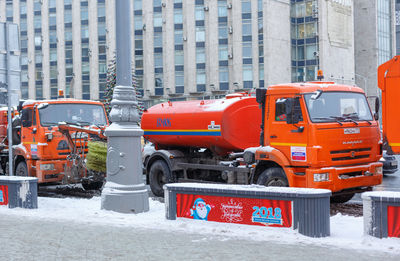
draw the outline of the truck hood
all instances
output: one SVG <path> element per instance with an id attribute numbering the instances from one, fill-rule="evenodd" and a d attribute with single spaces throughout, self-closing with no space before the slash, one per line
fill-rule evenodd
<path id="1" fill-rule="evenodd" d="M 367 123 L 362 123 L 360 122 L 358 126 L 353 123 L 343 123 L 343 126 L 338 126 L 338 123 L 321 124 L 317 124 L 314 126 L 315 130 L 315 135 L 309 139 L 314 147 L 319 149 L 317 156 L 317 164 L 321 166 L 341 166 L 366 163 L 378 161 L 381 156 L 380 147 L 380 131 L 375 122 L 371 126 Z"/>

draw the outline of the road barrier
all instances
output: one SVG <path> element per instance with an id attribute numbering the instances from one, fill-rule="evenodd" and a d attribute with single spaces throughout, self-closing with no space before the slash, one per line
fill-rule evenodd
<path id="1" fill-rule="evenodd" d="M 15 208 L 17 207 L 33 209 L 38 207 L 37 198 L 38 191 L 37 188 L 37 183 L 38 179 L 33 177 L 6 176 L 0 176 L 0 205 L 8 205 L 9 208 Z"/>
<path id="2" fill-rule="evenodd" d="M 400 237 L 400 192 L 382 191 L 376 191 L 372 192 L 366 192 L 362 194 L 363 204 L 364 229 L 364 233 L 372 236 L 380 238 L 393 237 Z"/>
<path id="3" fill-rule="evenodd" d="M 164 184 L 166 211 L 166 218 L 174 221 L 177 217 L 219 222 L 278 227 L 285 227 L 294 229 L 304 235 L 311 237 L 325 237 L 330 235 L 330 201 L 331 191 L 323 189 L 289 188 L 287 187 L 268 187 L 256 185 L 231 185 L 209 184 L 188 183 Z"/>

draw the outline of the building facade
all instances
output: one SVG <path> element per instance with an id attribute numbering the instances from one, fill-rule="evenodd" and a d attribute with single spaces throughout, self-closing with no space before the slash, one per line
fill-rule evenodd
<path id="1" fill-rule="evenodd" d="M 160 100 L 179 100 L 218 96 L 239 90 L 249 90 L 278 83 L 316 80 L 317 69 L 325 70 L 325 79 L 354 84 L 354 36 L 353 1 L 349 0 L 131 0 L 132 12 L 132 62 L 144 100 L 149 105 Z M 62 89 L 70 97 L 98 100 L 104 96 L 107 66 L 115 58 L 115 0 L 0 0 L 0 22 L 10 21 L 20 25 L 22 77 L 21 93 L 23 98 L 48 99 L 57 97 L 57 90 Z"/>
<path id="2" fill-rule="evenodd" d="M 391 59 L 396 54 L 395 19 L 395 0 L 360 0 L 355 2 L 354 14 L 355 22 L 355 35 L 357 35 L 357 41 L 355 41 L 355 74 L 356 84 L 361 87 L 366 91 L 367 96 L 380 96 L 377 85 L 377 67 L 381 64 Z"/>

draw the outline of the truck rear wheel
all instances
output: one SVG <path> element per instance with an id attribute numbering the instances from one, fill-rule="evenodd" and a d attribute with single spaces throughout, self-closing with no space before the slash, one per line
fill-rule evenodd
<path id="1" fill-rule="evenodd" d="M 257 184 L 266 186 L 270 186 L 287 187 L 288 185 L 288 181 L 283 170 L 281 168 L 277 167 L 273 167 L 267 169 L 261 173 L 257 180 Z"/>
<path id="2" fill-rule="evenodd" d="M 149 173 L 149 179 L 150 187 L 154 195 L 158 197 L 163 197 L 164 195 L 163 185 L 169 183 L 173 182 L 173 180 L 171 172 L 166 162 L 162 160 L 157 160 L 151 165 Z"/>
<path id="3" fill-rule="evenodd" d="M 21 161 L 17 164 L 15 172 L 16 177 L 17 176 L 26 176 L 24 177 L 28 176 L 28 172 L 27 165 L 25 161 Z"/>

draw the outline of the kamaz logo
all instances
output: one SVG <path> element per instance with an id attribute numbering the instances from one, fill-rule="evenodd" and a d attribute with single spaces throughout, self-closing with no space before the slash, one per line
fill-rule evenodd
<path id="1" fill-rule="evenodd" d="M 157 127 L 171 127 L 171 122 L 169 118 L 157 118 Z"/>

